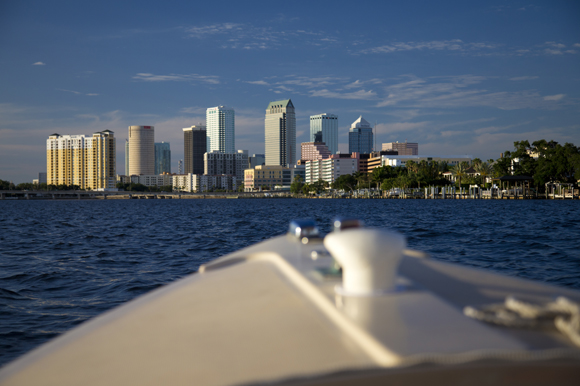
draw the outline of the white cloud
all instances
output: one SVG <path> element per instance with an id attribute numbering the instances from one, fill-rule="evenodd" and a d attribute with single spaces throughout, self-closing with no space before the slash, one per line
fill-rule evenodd
<path id="1" fill-rule="evenodd" d="M 509 79 L 509 80 L 514 81 L 531 80 L 537 79 L 540 77 L 536 76 L 521 76 L 519 77 L 514 77 Z"/>
<path id="2" fill-rule="evenodd" d="M 31 65 L 42 66 L 47 65 L 43 62 L 39 61 L 40 62 L 36 62 Z"/>
<path id="3" fill-rule="evenodd" d="M 77 95 L 95 96 L 97 96 L 100 94 L 94 93 L 84 93 L 72 90 L 62 89 L 58 89 L 56 90 L 70 93 Z"/>
<path id="4" fill-rule="evenodd" d="M 503 110 L 512 110 L 529 108 L 536 109 L 551 109 L 558 108 L 559 104 L 549 103 L 536 90 L 506 91 L 499 91 L 491 92 L 485 88 L 474 87 L 488 78 L 469 75 L 465 76 L 419 78 L 413 77 L 411 81 L 403 82 L 385 87 L 385 95 L 381 96 L 381 100 L 375 107 L 393 107 L 417 109 L 454 109 L 466 107 L 491 107 Z"/>
<path id="5" fill-rule="evenodd" d="M 286 47 L 295 46 L 303 47 L 304 45 L 325 46 L 338 44 L 340 42 L 334 36 L 325 32 L 310 31 L 299 29 L 285 29 L 278 23 L 277 28 L 267 27 L 257 27 L 248 23 L 244 24 L 238 23 L 218 23 L 204 26 L 196 26 L 184 28 L 187 37 L 191 38 L 202 39 L 210 38 L 214 40 L 219 40 L 220 47 L 227 49 L 238 49 L 251 50 L 258 49 L 262 50 L 267 49 L 277 48 L 283 45 Z"/>
<path id="6" fill-rule="evenodd" d="M 186 28 L 186 33 L 187 31 L 189 37 L 197 38 L 199 39 L 204 38 L 210 35 L 223 34 L 242 30 L 243 25 L 235 23 L 220 23 L 216 24 L 198 27 L 192 27 Z"/>
<path id="7" fill-rule="evenodd" d="M 310 91 L 310 95 L 316 97 L 332 98 L 343 99 L 368 100 L 376 99 L 376 93 L 371 90 L 367 91 L 363 90 L 359 90 L 355 92 L 346 93 L 342 93 L 330 91 L 326 89 L 320 90 L 314 90 Z"/>
<path id="8" fill-rule="evenodd" d="M 450 51 L 461 51 L 485 49 L 492 49 L 498 47 L 494 44 L 480 42 L 472 43 L 466 43 L 459 39 L 452 39 L 454 40 L 433 41 L 411 42 L 397 42 L 386 45 L 371 48 L 360 51 L 360 53 L 366 54 L 373 53 L 391 53 L 401 51 L 423 50 Z"/>
<path id="9" fill-rule="evenodd" d="M 268 86 L 270 85 L 268 82 L 261 80 L 257 81 L 245 81 L 245 83 L 253 84 L 257 85 L 261 85 Z"/>
<path id="10" fill-rule="evenodd" d="M 572 47 L 576 47 L 580 48 L 580 43 L 576 43 L 572 45 L 574 46 Z"/>
<path id="11" fill-rule="evenodd" d="M 148 82 L 178 81 L 198 82 L 210 84 L 219 84 L 220 82 L 219 77 L 211 75 L 187 74 L 178 74 L 160 75 L 156 75 L 149 73 L 139 73 L 132 77 L 133 79 Z"/>
<path id="12" fill-rule="evenodd" d="M 565 45 L 561 43 L 551 42 L 547 42 L 544 44 L 558 49 L 564 48 L 566 47 Z"/>
<path id="13" fill-rule="evenodd" d="M 559 50 L 555 49 L 550 49 L 548 48 L 544 50 L 544 54 L 545 53 L 549 55 L 563 55 L 563 52 Z"/>
<path id="14" fill-rule="evenodd" d="M 556 94 L 558 95 L 545 96 L 543 99 L 547 101 L 558 101 L 562 99 L 567 95 L 565 94 Z"/>

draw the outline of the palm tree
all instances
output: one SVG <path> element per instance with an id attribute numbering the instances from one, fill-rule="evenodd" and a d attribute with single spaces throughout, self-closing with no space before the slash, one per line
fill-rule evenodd
<path id="1" fill-rule="evenodd" d="M 483 162 L 475 166 L 475 171 L 478 172 L 483 179 L 483 183 L 485 184 L 488 176 L 492 175 L 493 173 L 493 169 L 491 165 L 487 162 Z"/>
<path id="2" fill-rule="evenodd" d="M 458 182 L 458 185 L 461 186 L 461 178 L 466 176 L 466 168 L 464 164 L 462 163 L 458 163 L 451 170 L 453 174 L 456 178 Z"/>

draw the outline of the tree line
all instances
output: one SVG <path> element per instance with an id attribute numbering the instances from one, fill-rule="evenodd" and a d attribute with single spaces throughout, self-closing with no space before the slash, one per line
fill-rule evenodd
<path id="1" fill-rule="evenodd" d="M 407 161 L 405 166 L 383 166 L 375 168 L 371 173 L 356 172 L 352 174 L 339 176 L 331 186 L 325 181 L 320 180 L 311 184 L 305 184 L 301 177 L 297 176 L 291 186 L 291 192 L 297 194 L 320 193 L 329 187 L 346 192 L 352 192 L 356 190 L 374 188 L 382 190 L 389 190 L 395 188 L 419 188 L 429 186 L 442 186 L 454 184 L 460 186 L 478 185 L 487 188 L 492 184 L 487 182 L 488 178 L 497 178 L 508 175 L 522 175 L 531 177 L 538 191 L 544 191 L 545 184 L 549 182 L 577 183 L 580 178 L 580 148 L 568 143 L 561 145 L 554 141 L 539 140 L 531 144 L 527 141 L 520 141 L 514 142 L 514 150 L 505 152 L 499 159 L 486 161 L 476 158 L 471 163 L 463 162 L 451 166 L 445 161 Z M 442 176 L 446 172 L 451 172 L 455 179 L 455 183 Z"/>

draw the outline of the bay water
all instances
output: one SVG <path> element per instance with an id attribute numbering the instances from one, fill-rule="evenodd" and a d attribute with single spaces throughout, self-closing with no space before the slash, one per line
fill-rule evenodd
<path id="1" fill-rule="evenodd" d="M 332 219 L 338 215 L 361 218 L 367 226 L 397 231 L 406 236 L 410 248 L 426 251 L 435 259 L 492 270 L 506 275 L 541 281 L 560 286 L 580 289 L 580 201 L 423 200 L 259 199 L 186 199 L 180 200 L 92 200 L 0 201 L 0 366 L 52 338 L 105 311 L 163 285 L 195 272 L 201 264 L 233 251 L 286 232 L 291 218 L 315 218 L 323 234 L 330 231 Z"/>

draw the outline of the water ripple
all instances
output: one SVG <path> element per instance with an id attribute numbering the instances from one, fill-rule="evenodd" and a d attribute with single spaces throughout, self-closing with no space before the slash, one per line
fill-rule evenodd
<path id="1" fill-rule="evenodd" d="M 543 281 L 562 286 L 580 288 L 580 206 L 578 202 L 534 201 L 335 200 L 155 200 L 63 201 L 0 201 L 0 365 L 90 318 L 140 295 L 196 271 L 200 265 L 222 255 L 285 232 L 290 220 L 296 218 L 315 218 L 324 234 L 330 231 L 332 218 L 338 215 L 362 218 L 368 226 L 394 230 L 406 235 L 410 247 L 428 252 L 436 259 L 494 270 L 505 274 Z"/>

